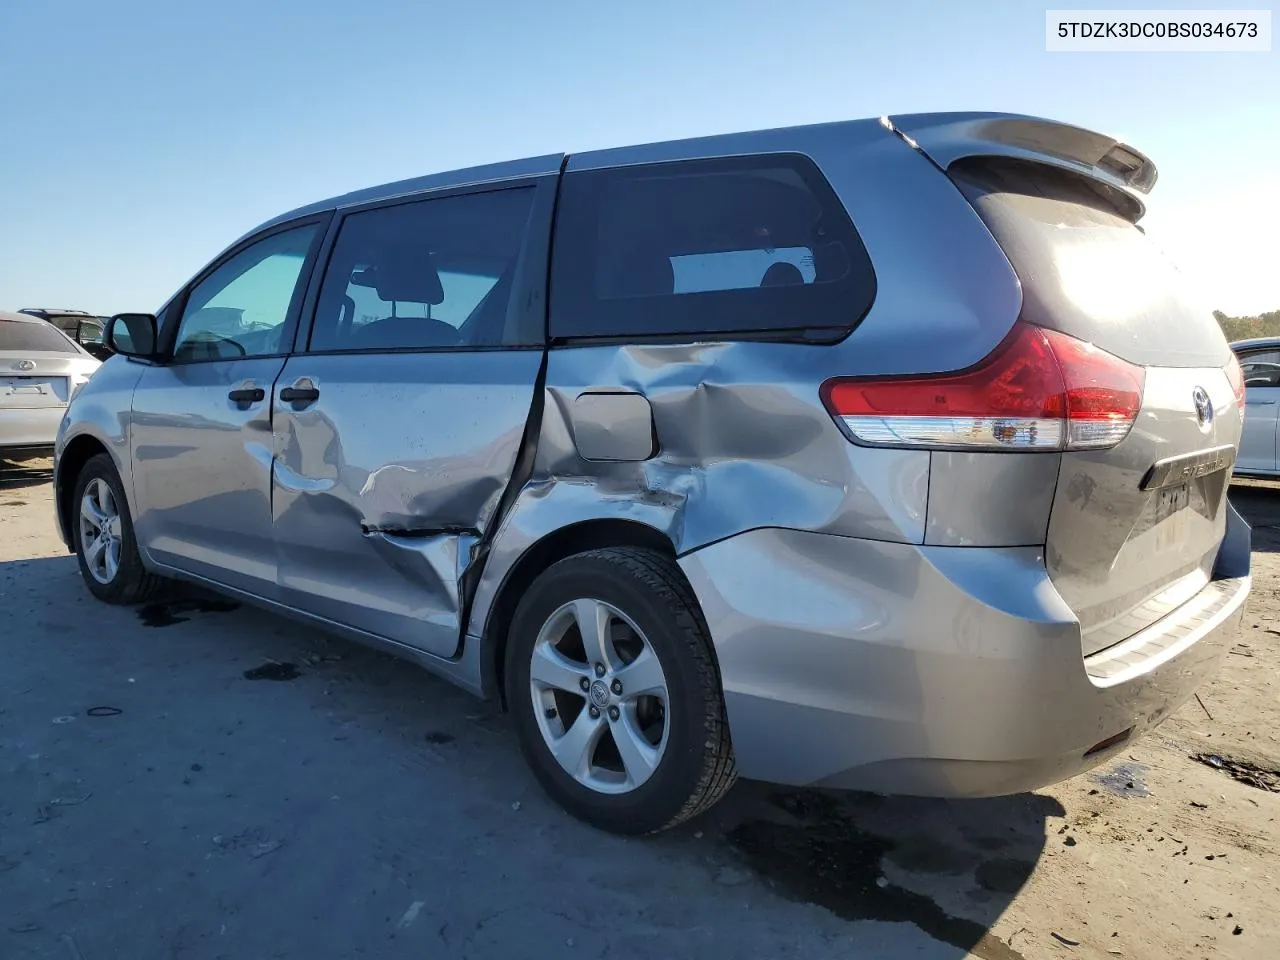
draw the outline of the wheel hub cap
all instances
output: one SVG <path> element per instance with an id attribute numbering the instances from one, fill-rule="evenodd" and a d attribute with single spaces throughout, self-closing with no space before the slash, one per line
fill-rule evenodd
<path id="1" fill-rule="evenodd" d="M 598 708 L 604 709 L 609 703 L 611 698 L 608 686 L 602 680 L 597 680 L 591 684 L 588 696 L 590 703 Z"/>
<path id="2" fill-rule="evenodd" d="M 595 599 L 578 599 L 562 606 L 547 618 L 534 643 L 530 666 L 530 692 L 537 726 L 553 759 L 579 783 L 600 794 L 622 794 L 636 789 L 653 775 L 665 752 L 669 736 L 668 693 L 665 675 L 655 650 L 634 621 L 616 607 Z"/>

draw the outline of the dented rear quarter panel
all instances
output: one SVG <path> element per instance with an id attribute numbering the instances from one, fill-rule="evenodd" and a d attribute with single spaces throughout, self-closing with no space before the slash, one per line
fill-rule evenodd
<path id="1" fill-rule="evenodd" d="M 553 346 L 549 351 L 535 461 L 493 539 L 472 603 L 468 635 L 484 636 L 498 591 L 522 555 L 540 540 L 572 524 L 605 519 L 637 521 L 666 536 L 679 556 L 756 528 L 784 528 L 889 542 L 925 543 L 929 484 L 929 452 L 862 448 L 847 441 L 823 406 L 818 389 L 828 377 L 932 372 L 962 368 L 982 358 L 1009 331 L 1021 308 L 1021 289 L 1007 259 L 963 197 L 932 163 L 874 120 L 574 155 L 565 174 L 615 165 L 754 153 L 797 152 L 813 158 L 845 205 L 871 257 L 876 274 L 876 299 L 851 336 L 829 345 L 738 340 L 709 342 Z M 653 442 L 645 444 L 639 405 L 583 402 L 594 394 L 630 395 L 647 399 Z"/>

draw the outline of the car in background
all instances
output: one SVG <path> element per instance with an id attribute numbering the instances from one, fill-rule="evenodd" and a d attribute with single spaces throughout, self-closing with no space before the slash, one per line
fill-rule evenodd
<path id="1" fill-rule="evenodd" d="M 1246 392 L 1244 421 L 1239 453 L 1234 472 L 1238 475 L 1266 477 L 1280 476 L 1280 461 L 1277 454 L 1277 434 L 1280 421 L 1280 337 L 1264 337 L 1236 341 L 1230 344 L 1242 367 Z"/>
<path id="2" fill-rule="evenodd" d="M 105 342 L 104 333 L 108 318 L 97 316 L 81 310 L 45 308 L 23 308 L 17 312 L 42 319 L 51 323 L 80 345 L 89 353 L 100 361 L 105 361 L 113 354 Z"/>
<path id="3" fill-rule="evenodd" d="M 102 364 L 57 327 L 29 314 L 0 311 L 0 459 L 19 460 L 51 455 L 61 419 L 71 399 Z"/>

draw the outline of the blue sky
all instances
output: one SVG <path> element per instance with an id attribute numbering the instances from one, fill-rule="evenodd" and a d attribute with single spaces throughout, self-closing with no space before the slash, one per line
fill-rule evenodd
<path id="1" fill-rule="evenodd" d="M 0 2 L 0 308 L 63 306 L 106 312 L 152 309 L 226 244 L 257 223 L 290 207 L 361 186 L 486 161 L 712 133 L 910 111 L 988 109 L 1039 114 L 1122 136 L 1154 158 L 1162 174 L 1149 204 L 1148 233 L 1170 253 L 1215 306 L 1236 313 L 1280 309 L 1280 54 L 1050 54 L 1044 51 L 1044 8 L 1065 3 L 858 3 L 821 0 L 684 0 L 437 3 L 430 0 L 226 0 L 198 5 L 159 0 Z M 1163 0 L 1162 8 L 1198 6 Z"/>

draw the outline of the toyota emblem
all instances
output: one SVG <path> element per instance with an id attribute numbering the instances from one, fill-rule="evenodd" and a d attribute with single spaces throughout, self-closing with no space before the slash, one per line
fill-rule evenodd
<path id="1" fill-rule="evenodd" d="M 21 371 L 29 371 L 34 369 L 35 365 L 33 361 L 24 359 L 18 361 L 14 364 L 14 368 Z"/>
<path id="2" fill-rule="evenodd" d="M 604 708 L 610 701 L 610 691 L 608 686 L 601 680 L 596 680 L 591 685 L 588 693 L 588 697 L 592 705 L 598 708 Z"/>
<path id="3" fill-rule="evenodd" d="M 1201 427 L 1206 427 L 1211 423 L 1214 414 L 1212 404 L 1206 391 L 1202 387 L 1196 386 L 1193 391 L 1192 396 L 1198 421 Z"/>

